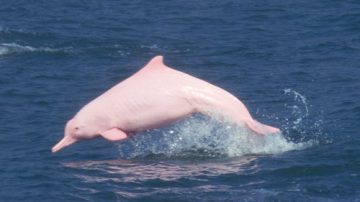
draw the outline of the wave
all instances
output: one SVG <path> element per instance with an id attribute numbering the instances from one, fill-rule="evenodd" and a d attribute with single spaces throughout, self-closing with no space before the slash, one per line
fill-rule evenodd
<path id="1" fill-rule="evenodd" d="M 1 43 L 0 46 L 0 56 L 17 53 L 30 52 L 66 52 L 66 50 L 64 49 L 57 49 L 46 47 L 35 47 L 17 44 L 18 43 Z"/>

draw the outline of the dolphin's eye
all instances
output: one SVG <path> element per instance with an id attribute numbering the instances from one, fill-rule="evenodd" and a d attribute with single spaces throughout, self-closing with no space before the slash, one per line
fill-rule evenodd
<path id="1" fill-rule="evenodd" d="M 75 127 L 75 130 L 79 130 L 79 127 Z"/>

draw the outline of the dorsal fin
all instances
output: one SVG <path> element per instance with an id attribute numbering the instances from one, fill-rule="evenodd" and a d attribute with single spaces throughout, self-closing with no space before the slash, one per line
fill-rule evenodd
<path id="1" fill-rule="evenodd" d="M 155 68 L 160 67 L 161 67 L 165 66 L 163 62 L 163 56 L 159 55 L 151 59 L 145 67 Z"/>
<path id="2" fill-rule="evenodd" d="M 140 69 L 139 73 L 142 72 L 148 71 L 152 71 L 161 69 L 168 68 L 163 62 L 163 56 L 159 55 L 160 56 L 156 56 L 149 61 L 142 69 Z"/>

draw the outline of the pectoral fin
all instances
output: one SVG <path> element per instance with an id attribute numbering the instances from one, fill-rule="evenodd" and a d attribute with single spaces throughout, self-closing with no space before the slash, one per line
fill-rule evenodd
<path id="1" fill-rule="evenodd" d="M 101 136 L 110 141 L 119 141 L 127 138 L 129 136 L 126 133 L 121 130 L 117 128 L 112 128 L 112 129 L 105 131 L 99 134 L 101 135 Z"/>

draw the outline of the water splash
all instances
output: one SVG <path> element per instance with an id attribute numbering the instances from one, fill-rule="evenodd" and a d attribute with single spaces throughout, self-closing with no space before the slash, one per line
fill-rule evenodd
<path id="1" fill-rule="evenodd" d="M 224 157 L 233 157 L 257 154 L 275 154 L 291 150 L 302 149 L 312 145 L 312 142 L 300 143 L 294 143 L 287 140 L 280 134 L 271 135 L 265 136 L 254 134 L 246 128 L 241 128 L 230 123 L 219 122 L 218 120 L 200 115 L 195 115 L 173 125 L 173 126 L 159 130 L 148 131 L 147 134 L 139 134 L 135 136 L 128 141 L 119 144 L 119 153 L 122 158 L 141 158 L 145 157 L 164 158 L 201 158 Z"/>
<path id="2" fill-rule="evenodd" d="M 311 140 L 318 143 L 324 140 L 329 143 L 327 136 L 323 131 L 323 124 L 322 113 L 317 113 L 316 116 L 310 116 L 310 111 L 311 106 L 305 96 L 298 92 L 292 89 L 284 89 L 284 94 L 291 97 L 293 100 L 284 104 L 285 109 L 287 109 L 287 115 L 282 124 L 283 132 L 287 139 L 293 142 L 305 142 Z"/>
<path id="3" fill-rule="evenodd" d="M 294 101 L 296 102 L 300 102 L 304 108 L 304 110 L 303 111 L 300 107 L 302 106 L 295 105 L 291 105 L 285 104 L 285 107 L 290 108 L 292 108 L 292 114 L 297 118 L 294 122 L 295 126 L 296 125 L 300 124 L 303 119 L 309 116 L 309 110 L 307 101 L 305 96 L 302 95 L 296 91 L 291 89 L 284 89 L 284 93 L 288 95 L 293 95 L 294 97 Z"/>

